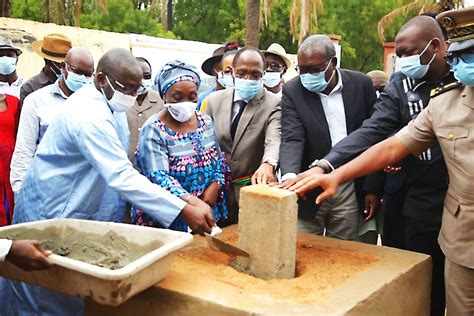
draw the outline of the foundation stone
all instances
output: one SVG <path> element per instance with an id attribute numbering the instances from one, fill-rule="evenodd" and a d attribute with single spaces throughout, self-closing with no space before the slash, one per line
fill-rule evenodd
<path id="1" fill-rule="evenodd" d="M 238 257 L 236 267 L 256 277 L 263 279 L 272 279 L 293 278 L 295 274 L 296 252 L 297 220 L 297 198 L 295 193 L 266 185 L 254 185 L 243 188 L 240 193 L 239 230 L 239 239 L 238 246 L 249 253 L 250 258 Z"/>

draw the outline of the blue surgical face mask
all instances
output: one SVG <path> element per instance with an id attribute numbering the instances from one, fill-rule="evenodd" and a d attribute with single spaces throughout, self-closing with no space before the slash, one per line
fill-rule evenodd
<path id="1" fill-rule="evenodd" d="M 65 81 L 64 79 L 66 85 L 70 90 L 74 92 L 81 88 L 82 86 L 91 82 L 91 78 L 89 78 L 84 75 L 80 75 L 75 73 L 71 70 L 67 69 L 67 77 L 65 77 Z"/>
<path id="2" fill-rule="evenodd" d="M 334 75 L 335 71 L 335 68 L 329 80 L 327 81 L 326 82 L 325 76 L 326 72 L 328 69 L 331 62 L 329 62 L 325 70 L 318 73 L 309 73 L 301 74 L 300 77 L 301 84 L 310 92 L 319 93 L 325 90 Z"/>
<path id="3" fill-rule="evenodd" d="M 457 80 L 465 85 L 470 86 L 474 86 L 474 54 L 466 54 L 461 58 L 457 58 L 456 62 L 452 66 L 454 72 L 454 76 Z"/>
<path id="4" fill-rule="evenodd" d="M 241 78 L 235 78 L 235 89 L 238 94 L 244 101 L 248 102 L 253 99 L 261 88 L 262 88 L 263 84 L 262 80 L 249 80 Z"/>
<path id="5" fill-rule="evenodd" d="M 269 88 L 273 88 L 279 85 L 281 81 L 281 73 L 279 72 L 266 72 L 264 76 L 263 77 L 263 82 L 265 86 Z"/>
<path id="6" fill-rule="evenodd" d="M 428 71 L 430 65 L 434 59 L 437 53 L 434 54 L 429 63 L 425 65 L 421 64 L 421 57 L 431 43 L 432 39 L 426 46 L 420 54 L 416 54 L 411 56 L 403 57 L 398 58 L 397 62 L 400 68 L 400 70 L 405 76 L 416 79 L 420 79 L 424 77 Z"/>
<path id="7" fill-rule="evenodd" d="M 16 69 L 16 65 L 17 59 L 18 58 L 6 56 L 2 56 L 1 58 L 0 56 L 0 74 L 5 75 L 9 75 L 13 73 Z"/>
<path id="8" fill-rule="evenodd" d="M 234 88 L 234 78 L 233 78 L 231 73 L 224 73 L 223 75 L 223 79 L 224 85 L 226 89 L 230 88 Z"/>
<path id="9" fill-rule="evenodd" d="M 222 72 L 218 72 L 217 75 L 216 79 L 220 86 L 224 87 L 225 89 L 226 87 L 224 79 L 224 76 Z"/>

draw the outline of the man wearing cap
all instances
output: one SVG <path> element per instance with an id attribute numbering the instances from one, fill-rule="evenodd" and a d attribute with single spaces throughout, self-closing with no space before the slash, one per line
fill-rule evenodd
<path id="1" fill-rule="evenodd" d="M 80 47 L 70 48 L 67 54 L 62 69 L 62 77 L 52 84 L 35 91 L 26 97 L 23 103 L 19 124 L 15 148 L 12 159 L 10 177 L 13 191 L 16 195 L 20 189 L 22 181 L 30 165 L 37 148 L 46 130 L 61 109 L 65 100 L 84 85 L 91 82 L 94 71 L 94 61 L 90 51 Z"/>
<path id="2" fill-rule="evenodd" d="M 8 38 L 0 36 L 0 94 L 6 94 L 14 96 L 17 98 L 20 98 L 20 90 L 23 83 L 23 79 L 19 77 L 16 72 L 16 67 L 18 59 L 22 52 L 20 49 L 13 47 L 12 41 Z"/>
<path id="3" fill-rule="evenodd" d="M 103 55 L 99 61 L 93 82 L 78 90 L 65 101 L 64 108 L 49 127 L 40 144 L 17 197 L 13 223 L 21 223 L 53 218 L 73 218 L 108 221 L 122 221 L 124 212 L 124 199 L 137 207 L 164 227 L 168 227 L 179 215 L 197 233 L 211 232 L 213 221 L 211 208 L 199 199 L 178 198 L 138 173 L 129 161 L 126 151 L 128 147 L 128 130 L 125 113 L 134 104 L 137 92 L 142 83 L 143 71 L 133 55 L 125 49 L 112 49 Z M 2 302 L 8 302 L 1 305 L 0 314 L 5 315 L 27 314 L 82 315 L 84 311 L 84 305 L 81 299 L 19 282 L 1 279 L 0 284 L 4 286 L 0 293 Z"/>
<path id="4" fill-rule="evenodd" d="M 197 109 L 200 110 L 201 109 L 201 105 L 206 98 L 208 96 L 212 93 L 226 88 L 226 84 L 227 86 L 225 75 L 222 71 L 223 70 L 222 63 L 222 59 L 225 53 L 230 51 L 234 51 L 238 50 L 238 45 L 233 42 L 227 42 L 225 45 L 218 48 L 213 52 L 213 56 L 205 60 L 202 65 L 201 68 L 203 72 L 215 78 L 216 82 L 215 86 L 205 91 L 199 95 L 198 100 Z"/>
<path id="5" fill-rule="evenodd" d="M 435 18 L 442 21 L 448 32 L 448 37 L 451 44 L 448 49 L 447 60 L 451 63 L 455 78 L 460 82 L 433 89 L 432 98 L 427 108 L 415 119 L 394 136 L 376 145 L 352 161 L 327 175 L 313 173 L 302 178 L 290 188 L 301 194 L 321 185 L 324 191 L 317 199 L 317 204 L 331 196 L 335 191 L 339 183 L 384 168 L 412 154 L 417 156 L 426 151 L 434 141 L 438 141 L 445 159 L 449 176 L 449 185 L 444 202 L 441 228 L 438 239 L 440 246 L 446 257 L 444 274 L 445 275 L 447 314 L 455 316 L 474 315 L 474 170 L 474 17 L 474 8 L 467 8 L 443 12 Z"/>
<path id="6" fill-rule="evenodd" d="M 23 102 L 27 95 L 41 88 L 54 83 L 58 79 L 60 78 L 64 60 L 68 51 L 72 47 L 71 40 L 63 34 L 51 34 L 44 36 L 43 40 L 37 40 L 32 43 L 32 48 L 35 53 L 44 59 L 45 64 L 40 73 L 31 78 L 23 84 L 20 93 L 20 100 Z"/>
<path id="7" fill-rule="evenodd" d="M 269 91 L 276 94 L 281 97 L 282 93 L 283 77 L 288 69 L 290 68 L 292 63 L 286 55 L 286 51 L 281 45 L 276 43 L 272 43 L 267 50 L 261 52 L 265 55 L 267 67 L 263 79 L 264 87 Z"/>

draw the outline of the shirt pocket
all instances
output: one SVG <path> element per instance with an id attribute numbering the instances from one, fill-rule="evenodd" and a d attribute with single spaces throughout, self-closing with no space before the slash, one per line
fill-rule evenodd
<path id="1" fill-rule="evenodd" d="M 461 162 L 469 158 L 470 154 L 470 150 L 469 137 L 469 128 L 459 126 L 455 127 L 441 127 L 436 130 L 436 135 L 438 139 L 443 152 L 443 155 L 446 160 Z"/>

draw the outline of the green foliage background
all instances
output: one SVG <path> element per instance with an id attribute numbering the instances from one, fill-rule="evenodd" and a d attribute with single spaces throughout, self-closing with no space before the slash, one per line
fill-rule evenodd
<path id="1" fill-rule="evenodd" d="M 149 10 L 151 1 L 107 0 L 108 14 L 99 9 L 95 0 L 83 0 L 83 12 L 80 18 L 81 27 L 104 30 L 114 32 L 143 34 L 161 37 L 201 41 L 211 43 L 222 43 L 231 40 L 243 45 L 246 33 L 245 24 L 245 0 L 174 0 L 173 20 L 174 24 L 173 32 L 165 31 L 161 23 L 159 9 Z M 377 23 L 384 15 L 405 3 L 405 0 L 324 0 L 324 9 L 319 16 L 319 25 L 313 25 L 312 33 L 338 34 L 342 36 L 342 67 L 365 72 L 382 68 L 383 49 L 382 44 L 377 37 Z M 297 53 L 297 46 L 290 32 L 290 15 L 292 0 L 274 0 L 271 13 L 266 22 L 262 22 L 260 36 L 260 47 L 265 50 L 271 43 L 276 42 L 284 46 L 289 53 Z M 40 21 L 45 20 L 44 1 L 24 0 L 12 0 L 12 17 Z M 396 32 L 409 16 L 401 16 L 386 31 L 386 41 L 393 41 Z M 65 22 L 71 24 L 73 17 L 66 17 Z"/>

